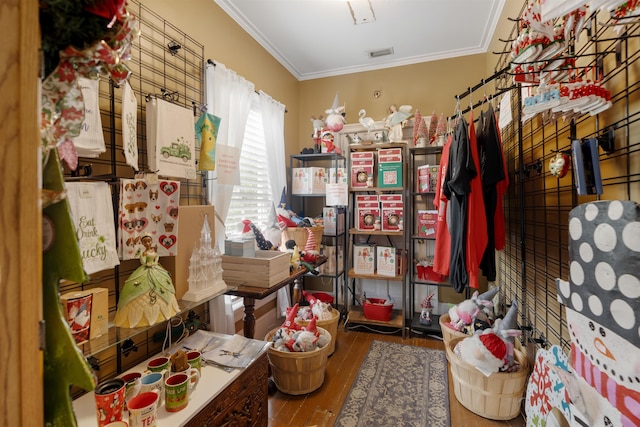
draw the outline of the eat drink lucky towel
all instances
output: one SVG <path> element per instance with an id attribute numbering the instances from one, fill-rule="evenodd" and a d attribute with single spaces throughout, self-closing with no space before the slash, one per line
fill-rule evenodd
<path id="1" fill-rule="evenodd" d="M 138 179 L 120 179 L 120 200 L 119 207 L 118 246 L 121 259 L 125 260 L 138 258 L 138 251 L 144 250 L 139 238 L 148 233 L 152 236 L 159 256 L 175 256 L 178 249 L 178 222 L 180 182 L 160 179 L 156 180 Z"/>
<path id="2" fill-rule="evenodd" d="M 147 148 L 149 161 L 149 169 L 161 175 L 189 179 L 196 178 L 195 161 L 195 138 L 194 119 L 192 110 L 180 106 L 163 100 L 154 98 L 146 103 Z"/>
<path id="3" fill-rule="evenodd" d="M 81 255 L 84 269 L 88 275 L 103 270 L 110 269 L 119 264 L 118 254 L 116 248 L 116 237 L 111 194 L 107 182 L 87 182 L 75 183 L 71 182 L 65 184 Z"/>

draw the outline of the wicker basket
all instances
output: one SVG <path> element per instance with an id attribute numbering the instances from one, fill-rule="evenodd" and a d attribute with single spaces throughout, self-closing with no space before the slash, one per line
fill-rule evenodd
<path id="1" fill-rule="evenodd" d="M 455 396 L 463 406 L 476 414 L 492 420 L 511 420 L 519 415 L 521 408 L 521 403 L 524 397 L 530 366 L 526 357 L 521 351 L 515 349 L 514 354 L 521 368 L 516 372 L 510 373 L 494 373 L 487 377 L 472 365 L 459 358 L 453 351 L 455 347 L 463 338 L 458 337 L 451 340 L 446 347 L 451 370 Z"/>
<path id="2" fill-rule="evenodd" d="M 330 356 L 334 353 L 337 334 L 338 323 L 340 318 L 340 314 L 338 310 L 334 308 L 331 312 L 332 314 L 332 318 L 325 320 L 317 320 L 316 325 L 327 330 L 332 337 L 331 341 L 329 345 L 329 351 L 328 355 Z M 296 319 L 296 323 L 300 324 L 302 326 L 306 326 L 310 322 L 306 320 Z"/>
<path id="3" fill-rule="evenodd" d="M 268 350 L 268 357 L 274 381 L 279 391 L 286 394 L 295 395 L 307 394 L 316 390 L 323 385 L 330 344 L 323 347 L 310 352 L 285 352 L 276 350 L 271 346 Z M 274 334 L 279 328 L 276 328 L 268 333 L 264 340 L 271 342 Z M 328 331 L 320 327 L 318 328 L 319 333 L 330 335 Z"/>
<path id="4" fill-rule="evenodd" d="M 439 323 L 441 328 L 444 344 L 445 342 L 445 348 L 451 340 L 455 338 L 462 338 L 467 336 L 465 333 L 457 331 L 451 328 L 447 325 L 451 320 L 448 313 L 439 316 Z"/>
<path id="5" fill-rule="evenodd" d="M 290 239 L 295 240 L 297 246 L 300 251 L 303 251 L 305 248 L 308 236 L 308 229 L 310 228 L 314 235 L 316 242 L 316 246 L 315 250 L 319 252 L 322 240 L 324 226 L 315 226 L 313 227 L 291 227 L 287 228 L 287 233 Z"/>

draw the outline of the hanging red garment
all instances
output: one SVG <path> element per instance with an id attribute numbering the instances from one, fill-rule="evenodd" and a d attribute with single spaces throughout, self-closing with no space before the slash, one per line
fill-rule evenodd
<path id="1" fill-rule="evenodd" d="M 472 178 L 470 182 L 471 189 L 468 200 L 467 223 L 466 254 L 466 265 L 469 281 L 469 287 L 477 289 L 479 286 L 478 278 L 480 265 L 488 240 L 487 229 L 487 222 L 484 203 L 481 174 L 477 173 Z M 470 153 L 474 164 L 477 171 L 480 171 L 480 162 L 472 111 L 470 115 L 469 126 Z"/>
<path id="2" fill-rule="evenodd" d="M 433 269 L 437 273 L 443 276 L 449 276 L 450 256 L 450 236 L 446 219 L 448 200 L 444 195 L 442 189 L 447 170 L 452 135 L 449 135 L 446 143 L 442 151 L 439 165 L 439 171 L 434 202 L 434 206 L 438 211 Z"/>
<path id="3" fill-rule="evenodd" d="M 504 213 L 503 197 L 507 190 L 509 183 L 509 178 L 507 166 L 504 157 L 504 148 L 502 142 L 501 132 L 498 126 L 498 120 L 494 113 L 494 119 L 496 124 L 497 132 L 504 171 L 504 179 L 497 184 L 497 199 L 496 210 L 494 218 L 494 234 L 495 250 L 503 250 L 506 244 L 505 218 Z"/>

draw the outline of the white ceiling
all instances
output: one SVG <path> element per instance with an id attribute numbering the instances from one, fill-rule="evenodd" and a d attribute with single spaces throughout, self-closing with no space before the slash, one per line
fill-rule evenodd
<path id="1" fill-rule="evenodd" d="M 299 80 L 306 80 L 379 69 L 486 52 L 506 0 L 353 0 L 349 2 L 345 0 L 213 0 Z M 393 49 L 393 55 L 370 58 L 368 52 L 389 48 Z M 365 18 L 368 22 L 356 25 L 348 3 L 353 7 L 357 21 Z"/>

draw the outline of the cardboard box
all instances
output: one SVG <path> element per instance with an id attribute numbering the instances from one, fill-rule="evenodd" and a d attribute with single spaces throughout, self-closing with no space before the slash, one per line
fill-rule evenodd
<path id="1" fill-rule="evenodd" d="M 318 267 L 320 274 L 325 275 L 335 275 L 342 272 L 344 268 L 344 256 L 343 252 L 342 247 L 338 246 L 336 255 L 336 246 L 324 246 L 322 250 L 322 254 L 327 257 L 327 261 L 323 264 Z M 336 270 L 336 264 L 337 266 L 337 273 Z"/>
<path id="2" fill-rule="evenodd" d="M 440 168 L 439 169 L 439 165 L 434 165 L 430 166 L 429 174 L 430 184 L 432 190 L 431 191 L 435 192 L 437 188 L 438 177 Z"/>
<path id="3" fill-rule="evenodd" d="M 355 274 L 369 274 L 373 275 L 375 271 L 376 245 L 374 244 L 366 244 L 362 245 L 353 245 L 353 268 Z"/>
<path id="4" fill-rule="evenodd" d="M 418 237 L 431 238 L 436 238 L 436 232 L 438 216 L 438 210 L 418 210 L 417 220 L 418 220 L 416 224 L 418 228 L 417 233 Z"/>
<path id="5" fill-rule="evenodd" d="M 213 206 L 209 205 L 182 205 L 180 209 L 178 233 L 178 241 L 184 244 L 183 249 L 178 251 L 175 257 L 163 257 L 161 260 L 162 265 L 169 270 L 172 274 L 177 300 L 181 299 L 185 293 L 189 290 L 189 267 L 194 245 L 199 246 L 201 232 L 206 218 L 211 232 L 211 237 L 212 245 L 215 245 L 215 211 Z"/>
<path id="6" fill-rule="evenodd" d="M 418 192 L 424 193 L 431 192 L 435 191 L 435 187 L 431 186 L 430 171 L 430 165 L 422 165 L 417 168 Z"/>
<path id="7" fill-rule="evenodd" d="M 403 164 L 400 162 L 391 162 L 387 163 L 378 163 L 378 188 L 403 187 Z"/>
<path id="8" fill-rule="evenodd" d="M 402 148 L 389 148 L 387 149 L 378 149 L 378 163 L 391 162 L 402 162 Z"/>
<path id="9" fill-rule="evenodd" d="M 317 194 L 325 194 L 326 188 L 326 184 L 329 180 L 327 169 L 320 167 L 309 167 L 305 168 L 293 168 L 292 173 L 292 194 L 300 195 Z"/>
<path id="10" fill-rule="evenodd" d="M 310 172 L 308 168 L 293 168 L 292 171 L 291 186 L 292 184 L 291 190 L 292 194 L 297 194 L 295 195 L 303 194 L 301 195 L 311 194 L 311 179 Z"/>
<path id="11" fill-rule="evenodd" d="M 323 207 L 323 215 L 324 235 L 330 236 L 334 236 L 342 234 L 345 232 L 345 208 L 341 207 Z"/>
<path id="12" fill-rule="evenodd" d="M 374 160 L 356 160 L 352 161 L 351 168 L 351 187 L 362 188 L 373 187 L 374 167 Z"/>
<path id="13" fill-rule="evenodd" d="M 273 286 L 286 279 L 290 276 L 290 254 L 278 251 L 268 251 L 258 250 L 255 257 L 241 257 L 222 255 L 223 280 L 229 285 L 237 285 L 244 284 L 257 287 L 268 288 Z"/>
<path id="14" fill-rule="evenodd" d="M 334 183 L 347 184 L 348 182 L 347 169 L 346 171 L 346 168 L 339 167 L 341 168 L 328 168 L 329 174 L 329 183 Z"/>
<path id="15" fill-rule="evenodd" d="M 393 202 L 402 202 L 403 200 L 403 195 L 401 194 L 380 194 L 378 197 L 380 203 Z"/>
<path id="16" fill-rule="evenodd" d="M 398 232 L 403 230 L 404 225 L 403 220 L 403 207 L 401 203 L 386 202 L 382 204 L 380 216 L 381 220 L 381 227 L 382 231 Z"/>
<path id="17" fill-rule="evenodd" d="M 104 288 L 95 288 L 87 290 L 66 293 L 60 297 L 65 317 L 71 328 L 74 338 L 78 344 L 97 338 L 108 333 L 108 316 L 109 312 L 108 295 L 108 289 Z"/>
<path id="18" fill-rule="evenodd" d="M 379 196 L 375 194 L 356 194 L 356 208 L 362 202 L 368 203 L 373 202 L 377 203 L 378 201 L 379 203 Z"/>
<path id="19" fill-rule="evenodd" d="M 376 274 L 391 277 L 395 277 L 397 272 L 396 251 L 395 247 L 390 247 L 378 246 L 376 249 L 377 253 L 376 262 Z"/>
<path id="20" fill-rule="evenodd" d="M 356 227 L 359 230 L 365 231 L 370 230 L 381 230 L 380 219 L 380 209 L 378 203 L 371 203 L 368 207 L 366 203 L 362 203 L 361 205 L 356 208 L 356 216 L 357 220 Z"/>

